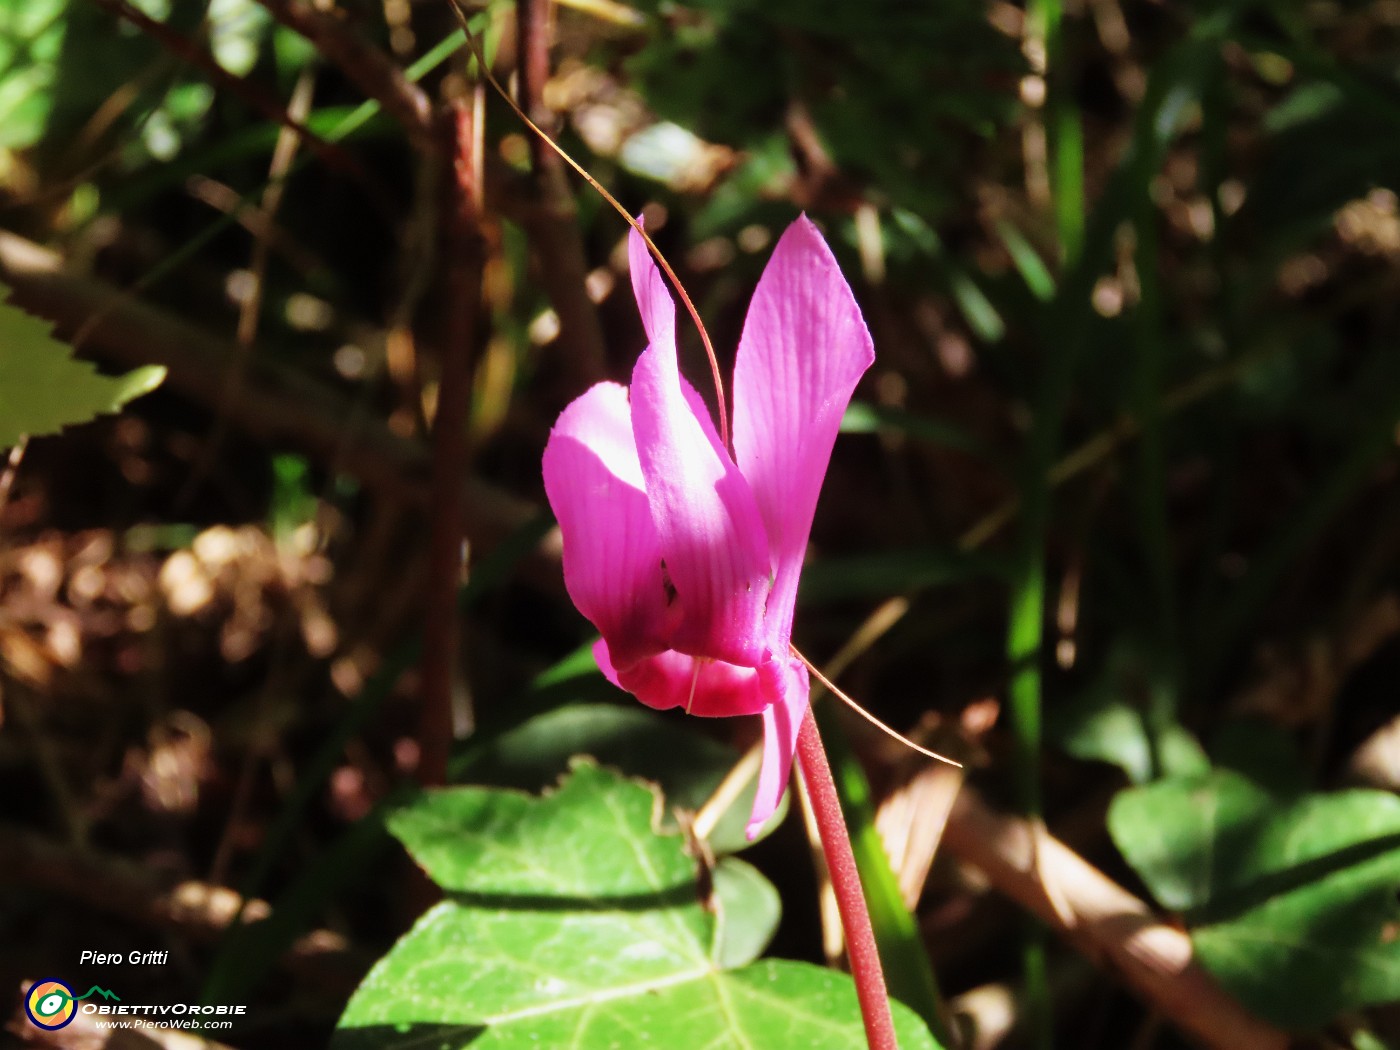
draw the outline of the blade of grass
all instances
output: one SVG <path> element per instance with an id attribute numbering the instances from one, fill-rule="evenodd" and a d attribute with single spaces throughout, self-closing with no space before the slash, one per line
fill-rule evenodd
<path id="1" fill-rule="evenodd" d="M 1078 349 L 1076 341 L 1053 350 L 1041 387 L 1023 481 L 1024 516 L 1017 571 L 1011 588 L 1006 656 L 1011 670 L 1008 695 L 1017 764 L 1016 775 L 1020 809 L 1035 824 L 1041 818 L 1040 775 L 1042 685 L 1040 668 L 1045 610 L 1046 549 L 1050 489 L 1047 477 L 1055 457 L 1069 393 L 1069 378 Z M 1067 90 L 1068 67 L 1063 44 L 1063 12 L 1060 0 L 1030 0 L 1027 9 L 1027 45 L 1032 64 L 1043 75 L 1046 93 L 1043 118 L 1050 159 L 1049 181 L 1061 259 L 1067 266 L 1082 259 L 1084 236 L 1082 133 Z M 1045 974 L 1045 928 L 1037 923 L 1030 930 L 1022 958 L 1027 994 L 1026 1019 L 1033 1043 L 1045 1050 L 1053 1047 L 1053 1022 Z M 1086 306 L 1073 303 L 1082 325 Z"/>
<path id="2" fill-rule="evenodd" d="M 1050 183 L 1062 260 L 1071 261 L 1079 257 L 1083 241 L 1085 218 L 1083 132 L 1069 78 L 1071 71 L 1067 60 L 1063 28 L 1063 8 L 1061 0 L 1031 0 L 1027 10 L 1027 29 L 1033 49 L 1038 49 L 1045 78 L 1046 95 L 1043 113 L 1050 156 Z"/>
<path id="3" fill-rule="evenodd" d="M 1062 423 L 1071 395 L 1075 368 L 1093 313 L 1091 289 L 1112 256 L 1114 235 L 1122 222 L 1140 214 L 1154 217 L 1149 188 L 1189 101 L 1200 97 L 1204 70 L 1218 43 L 1219 24 L 1213 24 L 1166 55 L 1153 72 L 1134 129 L 1134 138 L 1086 228 L 1081 255 L 1070 265 L 1057 295 L 1044 312 L 1042 333 L 1053 346 L 1042 374 L 1021 484 L 1023 513 L 1021 539 L 1011 593 L 1007 653 L 1012 673 L 1008 690 L 1013 723 L 1020 739 L 1017 750 L 1022 806 L 1029 817 L 1039 813 L 1040 679 L 1039 664 L 1043 632 L 1049 500 Z M 1160 425 L 1162 403 L 1155 367 L 1144 373 L 1151 394 L 1149 407 Z M 1143 269 L 1155 269 L 1156 261 L 1143 256 L 1138 260 Z"/>
<path id="4" fill-rule="evenodd" d="M 923 218 L 905 209 L 895 208 L 890 211 L 891 223 L 913 242 L 921 252 L 936 261 L 945 274 L 949 291 L 968 325 L 975 335 L 984 342 L 990 344 L 1000 341 L 1005 334 L 1006 326 L 999 312 L 978 283 L 953 254 L 947 251 L 936 230 Z"/>
<path id="5" fill-rule="evenodd" d="M 1034 825 L 1042 814 L 1040 783 L 1043 687 L 1041 668 L 1044 638 L 1051 473 L 1057 456 L 1063 421 L 1071 396 L 1075 369 L 1093 313 L 1091 295 L 1094 284 L 1112 257 L 1114 236 L 1120 224 L 1136 214 L 1141 200 L 1150 201 L 1150 183 L 1177 128 L 1185 102 L 1200 94 L 1197 84 L 1201 56 L 1218 46 L 1212 34 L 1190 38 L 1167 55 L 1153 72 L 1135 125 L 1133 141 L 1087 225 L 1082 224 L 1082 188 L 1072 181 L 1063 191 L 1069 204 L 1057 206 L 1066 270 L 1059 292 L 1044 312 L 1042 332 L 1050 349 L 1038 387 L 1035 412 L 1021 479 L 1022 528 L 1010 594 L 1007 643 L 1009 712 L 1015 739 L 1019 808 Z M 1053 1044 L 1053 1026 L 1044 978 L 1044 926 L 1035 926 L 1024 959 L 1028 990 L 1027 1019 L 1036 1045 L 1048 1048 Z M 1053 0 L 1043 0 L 1034 8 L 1051 43 L 1058 40 L 1059 5 Z M 1074 138 L 1061 145 L 1073 150 Z"/>
<path id="6" fill-rule="evenodd" d="M 1169 651 L 1175 623 L 1175 604 L 1166 501 L 1166 475 L 1162 392 L 1166 350 L 1162 327 L 1162 304 L 1158 265 L 1157 208 L 1148 194 L 1140 194 L 1134 210 L 1135 260 L 1140 298 L 1132 317 L 1135 338 L 1131 397 L 1134 413 L 1140 425 L 1135 491 L 1138 525 L 1154 610 L 1149 628 Z"/>
<path id="7" fill-rule="evenodd" d="M 995 227 L 996 231 L 1027 287 L 1037 300 L 1048 303 L 1055 295 L 1055 280 L 1049 269 L 1034 248 L 1019 229 L 1006 220 L 997 220 Z"/>
<path id="8" fill-rule="evenodd" d="M 1133 219 L 1135 236 L 1134 259 L 1140 298 L 1131 318 L 1135 341 L 1131 386 L 1131 405 L 1140 425 L 1134 499 L 1141 549 L 1147 571 L 1146 622 L 1140 625 L 1150 662 L 1142 715 L 1152 758 L 1153 776 L 1161 775 L 1164 765 L 1160 750 L 1165 728 L 1175 724 L 1178 692 L 1178 620 L 1168 515 L 1163 391 L 1167 349 L 1163 329 L 1163 305 L 1158 263 L 1158 210 L 1147 189 L 1156 171 L 1155 165 L 1136 174 L 1141 190 L 1137 193 Z M 1157 159 L 1143 153 L 1138 160 L 1145 165 Z"/>

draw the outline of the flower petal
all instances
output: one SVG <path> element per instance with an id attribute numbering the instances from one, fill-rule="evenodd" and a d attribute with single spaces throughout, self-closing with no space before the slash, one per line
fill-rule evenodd
<path id="1" fill-rule="evenodd" d="M 776 574 L 768 614 L 775 645 L 786 654 L 800 570 L 818 498 L 838 429 L 855 385 L 874 359 L 872 341 L 859 309 L 835 259 L 813 223 L 803 215 L 781 237 L 754 293 L 737 353 L 734 383 L 734 444 L 736 460 L 755 495 L 769 541 Z"/>
<path id="2" fill-rule="evenodd" d="M 622 667 L 669 647 L 668 605 L 661 568 L 660 540 L 653 522 L 633 437 L 628 391 L 616 383 L 598 383 L 565 408 L 549 437 L 543 457 L 543 474 L 547 497 L 560 525 L 563 541 L 563 566 L 566 589 L 575 604 L 609 642 L 613 656 Z"/>
<path id="3" fill-rule="evenodd" d="M 775 697 L 763 691 L 772 683 L 752 668 L 691 656 L 671 650 L 644 658 L 621 670 L 615 667 L 607 641 L 601 638 L 593 647 L 595 658 L 605 677 L 615 685 L 629 692 L 646 705 L 659 710 L 680 707 L 697 716 L 716 717 L 758 714 L 770 705 Z"/>
<path id="4" fill-rule="evenodd" d="M 649 343 L 673 344 L 675 333 L 675 304 L 665 280 L 640 234 L 634 229 L 629 232 L 628 249 L 630 279 Z M 637 222 L 642 225 L 643 218 L 638 215 Z"/>
<path id="5" fill-rule="evenodd" d="M 809 696 L 809 682 L 807 670 L 798 660 L 787 657 L 774 660 L 760 670 L 760 674 L 771 677 L 769 688 L 777 691 L 777 699 L 763 710 L 764 748 L 753 807 L 746 829 L 747 836 L 751 841 L 776 810 L 787 787 L 802 720 L 807 716 Z"/>
<path id="6" fill-rule="evenodd" d="M 634 229 L 629 236 L 629 268 L 634 294 L 650 345 L 675 348 L 675 304 L 662 273 L 640 235 Z M 682 392 L 718 456 L 729 460 L 729 455 L 719 437 L 703 399 L 690 383 L 680 378 Z M 638 215 L 637 221 L 640 225 L 644 219 Z"/>
<path id="7" fill-rule="evenodd" d="M 680 615 L 669 646 L 681 652 L 754 668 L 768 657 L 764 616 L 771 575 L 768 541 L 753 492 L 720 443 L 699 396 L 680 379 L 673 340 L 657 340 L 641 356 L 634 371 L 631 394 L 633 432 L 666 573 Z"/>

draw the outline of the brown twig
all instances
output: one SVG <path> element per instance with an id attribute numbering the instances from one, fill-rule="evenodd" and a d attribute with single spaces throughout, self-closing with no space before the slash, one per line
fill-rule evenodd
<path id="1" fill-rule="evenodd" d="M 588 264 L 577 222 L 577 210 L 564 172 L 546 168 L 533 177 L 526 199 L 520 202 L 513 217 L 521 224 L 531 245 L 538 281 L 558 317 L 560 332 L 552 366 L 557 376 L 554 386 L 571 398 L 606 375 L 606 344 L 595 306 L 586 293 Z"/>
<path id="2" fill-rule="evenodd" d="M 22 435 L 15 445 L 8 452 L 4 466 L 0 470 L 0 519 L 3 519 L 3 513 L 8 503 L 12 489 L 27 447 L 27 437 Z"/>
<path id="3" fill-rule="evenodd" d="M 443 281 L 447 314 L 439 356 L 440 371 L 432 438 L 431 523 L 428 554 L 429 567 L 423 640 L 419 781 L 426 785 L 445 784 L 450 745 L 454 734 L 453 703 L 457 642 L 457 592 L 462 576 L 462 517 L 460 480 L 469 468 L 468 422 L 477 325 L 480 313 L 484 251 L 480 228 L 478 138 L 470 99 L 459 99 L 449 105 L 443 117 L 444 135 L 451 143 L 451 176 L 442 181 L 448 198 L 442 211 L 445 221 Z"/>
<path id="4" fill-rule="evenodd" d="M 258 0 L 278 21 L 307 39 L 369 98 L 379 102 L 385 111 L 403 127 L 411 144 L 422 152 L 431 153 L 443 149 L 431 101 L 425 93 L 405 76 L 403 71 L 387 54 L 367 42 L 354 31 L 340 12 L 323 12 L 293 0 Z"/>
<path id="5" fill-rule="evenodd" d="M 606 369 L 606 345 L 597 312 L 586 291 L 587 259 L 577 220 L 577 209 L 562 159 L 540 135 L 528 137 L 531 158 L 530 203 L 521 219 L 532 248 L 541 284 L 559 319 L 558 384 L 570 398 L 604 377 Z M 520 59 L 518 73 L 521 109 L 542 129 L 552 132 L 553 116 L 543 104 L 543 89 L 548 79 L 552 7 L 550 0 L 518 0 L 516 10 Z"/>
<path id="6" fill-rule="evenodd" d="M 252 279 L 250 291 L 240 303 L 236 335 L 237 355 L 229 362 L 226 398 L 220 403 L 217 415 L 198 461 L 194 464 L 175 499 L 176 508 L 185 508 L 216 462 L 228 433 L 231 409 L 240 399 L 247 380 L 262 312 L 271 242 L 270 231 L 275 228 L 275 220 L 285 189 L 285 180 L 296 154 L 298 139 L 292 129 L 284 125 L 280 130 L 269 167 L 269 180 L 263 192 L 260 213 L 266 221 L 255 234 L 248 269 Z M 297 120 L 304 119 L 311 105 L 315 79 L 308 68 L 301 71 L 287 111 Z"/>
<path id="7" fill-rule="evenodd" d="M 728 415 L 727 402 L 719 362 L 708 332 L 692 299 L 667 258 L 647 232 L 641 220 L 628 212 L 610 191 L 556 141 L 537 125 L 503 86 L 491 70 L 480 46 L 473 35 L 461 0 L 450 0 L 465 33 L 468 46 L 477 59 L 482 75 L 534 135 L 546 142 L 559 158 L 583 178 L 594 191 L 606 201 L 643 241 L 657 265 L 670 281 L 677 296 L 696 328 L 709 363 L 715 392 L 719 434 L 722 444 L 729 445 Z"/>
<path id="8" fill-rule="evenodd" d="M 555 131 L 553 114 L 543 105 L 544 88 L 549 76 L 550 65 L 549 54 L 552 19 L 552 0 L 516 0 L 516 27 L 519 53 L 517 84 L 521 108 L 540 128 L 552 135 Z M 548 168 L 562 169 L 562 161 L 540 136 L 532 136 L 528 139 L 532 170 L 541 172 Z"/>
<path id="9" fill-rule="evenodd" d="M 236 352 L 235 345 L 137 300 L 129 299 L 103 281 L 65 273 L 58 255 L 6 231 L 0 231 L 0 280 L 12 287 L 14 303 L 57 322 L 60 332 L 72 332 L 100 312 L 101 320 L 92 326 L 85 348 L 123 366 L 159 363 L 170 369 L 165 387 L 213 410 L 222 402 L 227 363 Z M 423 505 L 430 499 L 428 450 L 420 443 L 396 437 L 379 422 L 361 417 L 345 397 L 294 371 L 265 360 L 257 363 L 244 396 L 233 409 L 233 417 L 243 431 L 259 439 L 295 446 L 328 466 L 345 471 L 383 496 Z M 462 477 L 465 531 L 480 549 L 489 548 L 537 516 L 537 507 L 478 479 Z M 558 564 L 535 575 L 552 587 L 558 587 Z"/>
<path id="10" fill-rule="evenodd" d="M 195 200 L 224 215 L 229 215 L 252 237 L 263 242 L 303 278 L 314 278 L 330 272 L 331 268 L 327 262 L 275 221 L 275 217 L 265 209 L 227 184 L 205 175 L 194 174 L 185 181 L 184 190 Z M 284 174 L 273 178 L 282 179 Z"/>
<path id="11" fill-rule="evenodd" d="M 995 813 L 965 786 L 947 822 L 942 842 L 953 855 L 983 872 L 994 887 L 1048 924 L 1100 966 L 1113 971 L 1149 1005 L 1207 1046 L 1221 1050 L 1287 1050 L 1287 1034 L 1248 1013 L 1194 961 L 1190 935 L 1157 919 L 1147 905 L 1108 878 L 1064 844 L 1046 833 L 1038 836 L 1029 821 Z M 1053 879 L 1058 906 L 1042 879 Z M 1058 907 L 1068 908 L 1072 920 L 1067 925 Z"/>

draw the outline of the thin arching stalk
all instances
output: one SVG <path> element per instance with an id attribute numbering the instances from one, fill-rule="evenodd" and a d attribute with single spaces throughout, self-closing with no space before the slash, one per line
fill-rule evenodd
<path id="1" fill-rule="evenodd" d="M 675 289 L 700 336 L 710 367 L 717 400 L 720 439 L 727 448 L 730 444 L 727 402 L 719 364 L 709 335 L 692 300 L 670 264 L 638 219 L 630 215 L 617 199 L 558 143 L 534 122 L 493 74 L 457 0 L 453 0 L 453 8 L 482 74 L 523 123 L 588 183 L 642 238 L 652 255 Z"/>

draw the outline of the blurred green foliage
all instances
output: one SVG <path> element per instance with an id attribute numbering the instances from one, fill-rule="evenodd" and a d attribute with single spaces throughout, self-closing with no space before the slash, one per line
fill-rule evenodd
<path id="1" fill-rule="evenodd" d="M 880 602 L 909 602 L 852 669 L 863 702 L 901 726 L 992 694 L 1015 714 L 983 741 L 992 757 L 977 783 L 1049 818 L 1116 791 L 1106 831 L 1147 889 L 1190 928 L 1202 963 L 1257 1013 L 1307 1031 L 1396 997 L 1394 796 L 1340 789 L 1351 752 L 1394 712 L 1393 678 L 1362 673 L 1397 643 L 1366 611 L 1400 592 L 1395 434 L 1400 418 L 1400 39 L 1391 5 L 1250 3 L 1029 5 L 970 3 L 642 0 L 617 24 L 562 5 L 557 12 L 561 139 L 634 210 L 658 204 L 656 230 L 727 354 L 767 246 L 799 207 L 821 220 L 875 332 L 879 360 L 843 426 L 804 581 L 797 637 L 814 658 L 837 650 Z M 243 100 L 84 0 L 0 0 L 0 222 L 224 337 L 235 331 L 254 238 L 239 222 L 279 182 L 251 372 L 341 396 L 342 424 L 421 440 L 442 306 L 433 179 L 393 124 L 303 38 L 274 24 L 256 0 L 144 0 L 139 6 L 281 100 L 303 76 L 316 87 L 307 125 L 350 149 L 385 201 L 303 151 L 283 175 L 268 170 L 279 129 Z M 560 594 L 514 573 L 543 530 L 534 523 L 500 548 L 473 536 L 465 668 L 480 719 L 456 755 L 455 776 L 498 788 L 543 789 L 581 752 L 656 783 L 683 809 L 701 806 L 740 753 L 694 725 L 582 700 L 619 699 L 593 671 L 586 629 Z M 344 636 L 391 653 L 354 704 L 334 706 L 329 725 L 296 722 L 300 778 L 266 818 L 262 846 L 235 866 L 244 890 L 273 898 L 278 918 L 230 937 L 219 954 L 209 994 L 255 987 L 298 933 L 359 892 L 357 865 L 384 852 L 377 808 L 295 878 L 280 867 L 299 835 L 315 836 L 321 798 L 350 742 L 380 743 L 410 720 L 392 687 L 415 653 L 381 641 L 418 625 L 378 609 L 347 618 Z M 519 127 L 503 105 L 486 97 L 489 267 L 476 474 L 520 500 L 539 502 L 538 451 L 564 393 L 551 388 L 572 345 L 552 328 L 539 268 L 551 258 L 518 202 L 534 199 Z M 322 450 L 267 448 L 256 519 L 286 537 L 330 504 L 346 525 L 327 555 L 362 594 L 387 593 L 419 553 L 414 539 L 385 541 L 370 492 Z M 621 223 L 578 184 L 572 221 L 615 378 L 627 375 L 642 337 L 616 259 Z M 414 3 L 407 25 L 390 29 L 380 3 L 346 3 L 347 21 L 434 96 L 467 68 L 446 6 Z M 924 977 L 918 920 L 902 910 L 873 836 L 860 747 L 839 760 L 886 943 L 909 961 L 911 1002 L 931 1013 L 940 993 Z M 780 910 L 772 884 L 727 853 L 742 848 L 743 797 L 710 838 L 722 906 L 744 914 L 747 937 L 718 945 L 726 974 L 764 951 Z M 30 432 L 116 406 L 139 386 L 101 378 L 47 345 L 43 390 L 74 396 L 91 380 L 101 396 L 73 416 L 26 392 Z M 403 941 L 360 994 L 349 1017 L 397 1021 L 398 965 L 434 966 L 422 930 Z M 494 2 L 478 16 L 509 72 L 513 6 Z M 154 499 L 142 529 L 190 542 L 183 519 Z M 150 410 L 157 433 L 204 432 L 185 406 Z M 1048 63 L 1047 108 L 1035 101 L 1038 45 Z M 457 901 L 433 922 L 487 921 Z M 519 796 L 481 789 L 474 804 L 524 806 Z M 441 1022 L 452 1003 L 444 992 L 415 1020 Z M 297 653 L 307 680 L 324 683 L 326 662 Z M 991 979 L 1013 980 L 1017 963 L 998 956 Z M 385 782 L 403 769 L 379 755 Z"/>
<path id="2" fill-rule="evenodd" d="M 952 203 L 947 190 L 972 143 L 989 135 L 1011 115 L 1013 102 L 1006 90 L 972 90 L 977 84 L 1007 88 L 1022 69 L 1015 45 L 980 18 L 981 5 L 967 0 L 935 4 L 883 0 L 857 5 L 826 0 L 713 0 L 685 5 L 648 0 L 638 6 L 652 16 L 647 44 L 628 60 L 626 68 L 658 113 L 707 139 L 766 154 L 765 143 L 783 141 L 789 120 L 810 120 L 836 171 L 883 205 L 909 208 L 926 215 L 938 215 Z"/>

